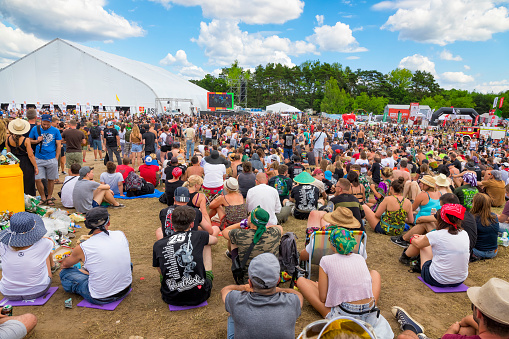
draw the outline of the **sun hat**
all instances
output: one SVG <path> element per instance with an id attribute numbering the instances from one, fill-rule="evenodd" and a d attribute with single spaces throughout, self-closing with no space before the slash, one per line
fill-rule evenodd
<path id="1" fill-rule="evenodd" d="M 361 225 L 358 220 L 354 217 L 352 212 L 349 208 L 345 207 L 338 206 L 333 212 L 325 214 L 323 217 L 324 220 L 330 224 L 333 225 L 349 229 L 360 229 Z"/>
<path id="2" fill-rule="evenodd" d="M 489 318 L 505 325 L 509 325 L 509 282 L 498 278 L 492 278 L 481 287 L 470 287 L 467 291 L 467 295 L 473 304 L 485 315 Z"/>
<path id="3" fill-rule="evenodd" d="M 86 213 L 85 226 L 90 230 L 89 234 L 92 234 L 97 228 L 109 235 L 109 233 L 105 227 L 108 223 L 110 219 L 109 218 L 109 214 L 106 208 L 102 207 L 95 207 L 90 210 Z"/>
<path id="4" fill-rule="evenodd" d="M 190 198 L 190 194 L 188 188 L 186 187 L 177 187 L 175 190 L 174 194 L 174 198 L 176 202 L 180 202 L 185 203 L 189 202 Z"/>
<path id="5" fill-rule="evenodd" d="M 39 215 L 26 212 L 19 212 L 12 215 L 10 219 L 10 227 L 0 232 L 0 241 L 8 246 L 19 247 L 31 246 L 43 237 L 47 232 L 42 219 Z"/>
<path id="6" fill-rule="evenodd" d="M 424 175 L 419 181 L 425 184 L 430 187 L 435 188 L 436 186 L 436 182 L 434 178 L 432 176 L 428 175 Z"/>
<path id="7" fill-rule="evenodd" d="M 306 171 L 304 171 L 302 172 L 296 176 L 295 176 L 293 180 L 297 183 L 302 184 L 310 184 L 314 182 L 316 180 Z"/>
<path id="8" fill-rule="evenodd" d="M 239 190 L 239 185 L 237 179 L 231 177 L 224 181 L 224 186 L 228 191 L 233 192 L 238 192 Z"/>
<path id="9" fill-rule="evenodd" d="M 18 135 L 22 135 L 26 133 L 30 130 L 30 124 L 28 121 L 20 119 L 21 118 L 17 118 L 13 120 L 8 124 L 8 130 L 13 134 Z"/>
<path id="10" fill-rule="evenodd" d="M 210 155 L 205 157 L 204 159 L 207 163 L 212 164 L 223 164 L 223 160 L 220 158 L 219 153 L 217 150 L 212 150 L 210 153 Z"/>
<path id="11" fill-rule="evenodd" d="M 88 173 L 94 169 L 94 167 L 84 166 L 79 171 L 79 180 L 83 179 Z"/>
<path id="12" fill-rule="evenodd" d="M 440 174 L 434 178 L 436 186 L 447 187 L 449 186 L 449 183 L 445 174 L 442 173 Z"/>
<path id="13" fill-rule="evenodd" d="M 328 170 L 324 172 L 324 175 L 325 179 L 330 180 L 332 179 L 332 172 Z"/>
<path id="14" fill-rule="evenodd" d="M 252 259 L 248 268 L 248 272 L 249 278 L 254 287 L 262 289 L 270 289 L 276 286 L 280 279 L 280 265 L 278 260 L 274 254 L 270 253 L 262 253 Z"/>

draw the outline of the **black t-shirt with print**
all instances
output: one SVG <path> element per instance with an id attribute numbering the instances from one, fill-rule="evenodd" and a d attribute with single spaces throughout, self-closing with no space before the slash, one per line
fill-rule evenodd
<path id="1" fill-rule="evenodd" d="M 294 187 L 291 192 L 291 196 L 295 201 L 295 205 L 297 212 L 301 212 L 308 213 L 312 211 L 317 209 L 318 201 L 320 193 L 319 189 L 315 186 L 310 184 L 302 184 Z"/>
<path id="2" fill-rule="evenodd" d="M 304 171 L 305 169 L 303 165 L 299 163 L 292 163 L 288 165 L 288 173 L 290 178 L 292 179 L 296 176 Z"/>
<path id="3" fill-rule="evenodd" d="M 287 133 L 288 134 L 284 134 L 283 138 L 284 142 L 284 148 L 288 149 L 292 149 L 293 148 L 293 144 L 295 137 L 293 134 Z"/>
<path id="4" fill-rule="evenodd" d="M 118 136 L 118 131 L 114 128 L 105 128 L 104 131 L 104 137 L 106 141 L 106 146 L 108 147 L 115 148 L 118 146 L 116 137 Z"/>
<path id="5" fill-rule="evenodd" d="M 157 241 L 153 247 L 153 267 L 159 267 L 162 275 L 161 288 L 162 300 L 171 305 L 197 305 L 207 300 L 210 295 L 212 285 L 210 280 L 206 280 L 205 269 L 203 262 L 203 248 L 208 244 L 209 238 L 209 233 L 202 231 L 189 231 L 185 232 L 177 232 L 171 236 L 165 237 Z"/>

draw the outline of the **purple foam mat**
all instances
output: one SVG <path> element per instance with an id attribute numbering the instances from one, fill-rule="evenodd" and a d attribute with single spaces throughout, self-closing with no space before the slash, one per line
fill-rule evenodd
<path id="1" fill-rule="evenodd" d="M 107 310 L 111 311 L 115 310 L 118 305 L 131 293 L 132 289 L 132 287 L 127 294 L 122 298 L 118 300 L 111 303 L 101 305 L 93 304 L 84 299 L 79 304 L 78 302 L 77 306 L 81 307 L 99 309 Z"/>
<path id="2" fill-rule="evenodd" d="M 467 291 L 469 287 L 464 284 L 454 287 L 438 287 L 430 285 L 423 281 L 422 277 L 418 277 L 418 279 L 422 282 L 435 293 L 450 293 L 465 292 Z"/>
<path id="3" fill-rule="evenodd" d="M 53 295 L 57 290 L 58 286 L 54 287 L 50 287 L 46 293 L 42 296 L 36 299 L 27 300 L 13 301 L 9 301 L 9 300 L 5 298 L 0 301 L 0 306 L 10 305 L 13 306 L 40 306 L 45 304 Z"/>
<path id="4" fill-rule="evenodd" d="M 169 305 L 169 310 L 172 311 L 178 311 L 191 309 L 203 307 L 208 305 L 207 301 L 205 301 L 200 304 L 193 306 L 179 306 Z"/>

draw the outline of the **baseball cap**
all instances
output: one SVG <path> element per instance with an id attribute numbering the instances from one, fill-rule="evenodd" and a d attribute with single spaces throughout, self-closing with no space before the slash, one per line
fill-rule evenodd
<path id="1" fill-rule="evenodd" d="M 185 203 L 189 202 L 190 198 L 190 194 L 188 188 L 186 187 L 177 187 L 175 191 L 174 192 L 174 198 L 176 202 L 180 202 Z"/>
<path id="2" fill-rule="evenodd" d="M 251 260 L 248 270 L 249 278 L 254 287 L 261 289 L 270 289 L 274 287 L 278 284 L 280 277 L 280 265 L 278 260 L 274 254 L 270 253 L 262 253 Z"/>
<path id="3" fill-rule="evenodd" d="M 106 224 L 109 220 L 109 214 L 106 208 L 100 207 L 95 207 L 88 211 L 86 214 L 85 226 L 90 229 L 98 228 L 99 227 Z"/>
<path id="4" fill-rule="evenodd" d="M 44 121 L 51 122 L 52 118 L 50 114 L 43 114 L 41 117 L 41 121 Z"/>
<path id="5" fill-rule="evenodd" d="M 112 126 L 113 124 L 112 120 L 111 122 L 110 120 L 107 124 L 107 126 Z"/>
<path id="6" fill-rule="evenodd" d="M 149 155 L 145 157 L 144 161 L 146 165 L 151 165 L 151 164 L 153 160 L 151 156 Z"/>
<path id="7" fill-rule="evenodd" d="M 330 180 L 332 179 L 332 172 L 328 170 L 324 172 L 324 175 L 325 179 Z"/>
<path id="8" fill-rule="evenodd" d="M 90 172 L 94 169 L 94 167 L 84 166 L 79 171 L 79 179 L 81 179 L 83 178 Z"/>

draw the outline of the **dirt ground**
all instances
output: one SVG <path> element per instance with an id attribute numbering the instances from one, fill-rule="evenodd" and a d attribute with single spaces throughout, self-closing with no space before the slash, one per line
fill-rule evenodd
<path id="1" fill-rule="evenodd" d="M 230 270 L 230 262 L 225 256 L 226 242 L 222 238 L 213 250 L 214 287 L 207 306 L 193 310 L 170 312 L 167 305 L 162 301 L 159 290 L 160 285 L 158 272 L 152 266 L 152 247 L 155 240 L 155 231 L 160 225 L 157 213 L 165 206 L 156 199 L 122 200 L 126 208 L 109 211 L 111 215 L 111 229 L 123 231 L 130 243 L 131 257 L 134 266 L 132 292 L 114 311 L 90 309 L 75 306 L 83 298 L 63 292 L 57 272 L 53 278 L 53 286 L 60 286 L 52 298 L 43 306 L 14 307 L 14 315 L 30 312 L 38 316 L 38 325 L 28 338 L 128 338 L 135 336 L 146 338 L 226 338 L 227 315 L 219 293 L 224 286 L 234 283 Z M 391 313 L 391 307 L 396 305 L 404 308 L 425 327 L 427 336 L 438 339 L 452 323 L 471 313 L 470 302 L 466 293 L 435 294 L 417 279 L 417 273 L 408 273 L 408 268 L 397 262 L 402 249 L 391 243 L 388 236 L 376 234 L 368 230 L 368 268 L 378 270 L 382 277 L 382 290 L 379 305 L 381 312 L 388 320 L 397 336 L 400 332 L 398 325 Z M 465 283 L 469 286 L 480 286 L 493 276 L 509 281 L 509 248 L 500 247 L 499 253 L 495 259 L 470 264 L 468 278 Z M 299 333 L 305 325 L 320 318 L 319 314 L 306 301 L 294 332 Z M 306 222 L 291 218 L 283 226 L 284 230 L 295 232 L 299 237 L 298 244 L 300 250 L 304 247 L 304 233 Z M 105 168 L 101 162 L 94 162 L 93 155 L 89 151 L 85 165 L 93 166 L 96 181 Z M 72 297 L 74 307 L 69 309 L 64 308 L 64 300 Z M 88 231 L 84 228 L 77 231 L 77 238 Z M 54 197 L 60 189 L 61 185 L 56 185 Z M 56 207 L 62 207 L 58 202 Z"/>

